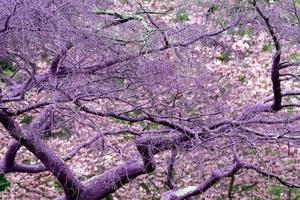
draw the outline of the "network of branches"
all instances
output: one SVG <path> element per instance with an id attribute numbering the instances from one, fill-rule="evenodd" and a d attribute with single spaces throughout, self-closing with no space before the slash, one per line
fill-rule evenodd
<path id="1" fill-rule="evenodd" d="M 269 1 L 261 0 L 170 1 L 162 7 L 154 6 L 158 1 L 127 1 L 124 8 L 118 1 L 100 0 L 0 0 L 0 121 L 4 132 L 10 136 L 12 140 L 0 164 L 0 177 L 4 178 L 8 173 L 38 173 L 49 171 L 63 187 L 64 193 L 59 199 L 98 200 L 106 197 L 130 182 L 134 182 L 136 177 L 154 173 L 163 156 L 170 156 L 166 164 L 166 191 L 161 195 L 161 199 L 187 199 L 205 192 L 223 179 L 238 176 L 241 171 L 256 172 L 258 176 L 269 177 L 288 187 L 300 188 L 299 177 L 286 178 L 265 168 L 258 154 L 252 163 L 247 161 L 246 152 L 251 150 L 259 151 L 259 146 L 277 144 L 281 145 L 296 144 L 300 138 L 298 126 L 300 115 L 295 112 L 286 114 L 291 108 L 297 110 L 300 104 L 287 102 L 285 98 L 300 95 L 300 91 L 292 91 L 284 86 L 287 82 L 300 80 L 296 70 L 300 64 L 297 60 L 290 60 L 285 56 L 290 47 L 299 47 L 300 39 L 300 2 L 296 0 Z M 216 75 L 207 69 L 205 48 L 216 49 L 225 49 L 233 54 L 240 54 L 222 39 L 230 31 L 245 30 L 251 28 L 257 33 L 265 32 L 274 46 L 273 57 L 269 58 L 268 74 L 271 85 L 272 95 L 266 95 L 264 100 L 258 99 L 255 105 L 246 104 L 243 109 L 235 110 L 229 109 L 226 97 L 212 97 L 213 90 L 221 86 L 216 80 Z M 117 151 L 120 162 L 83 182 L 77 177 L 68 162 L 80 153 L 82 149 L 95 147 L 100 156 L 105 156 L 107 148 Z M 183 189 L 176 185 L 175 176 L 176 166 L 190 161 L 187 154 L 192 154 L 195 162 L 204 162 L 204 158 L 214 163 L 212 172 L 203 177 L 193 177 L 199 185 L 185 185 Z M 84 131 L 90 132 L 91 138 L 74 145 L 73 150 L 63 156 L 49 144 L 51 137 L 67 126 L 72 134 L 79 135 Z M 39 164 L 25 164 L 18 161 L 16 157 L 21 146 L 25 148 L 37 158 Z M 195 14 L 199 20 L 188 21 L 189 16 L 185 12 L 184 8 L 189 8 L 189 12 Z M 107 145 L 112 138 L 121 138 L 120 143 L 113 146 Z M 29 124 L 20 123 L 24 116 L 28 118 Z M 196 47 L 204 51 L 197 54 L 193 51 Z M 129 148 L 117 148 L 125 143 Z M 222 159 L 222 165 L 217 164 Z"/>

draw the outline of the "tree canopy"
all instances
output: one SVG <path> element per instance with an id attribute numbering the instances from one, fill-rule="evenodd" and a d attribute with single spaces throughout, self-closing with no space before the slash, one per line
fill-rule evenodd
<path id="1" fill-rule="evenodd" d="M 290 188 L 300 188 L 299 176 L 289 178 L 274 173 L 266 168 L 259 155 L 255 155 L 251 163 L 247 157 L 250 150 L 258 151 L 262 145 L 271 146 L 275 143 L 284 146 L 299 143 L 299 102 L 290 102 L 288 98 L 300 96 L 298 88 L 289 88 L 289 82 L 299 81 L 297 56 L 289 57 L 291 48 L 299 49 L 300 37 L 300 0 L 277 1 L 253 0 L 208 1 L 204 0 L 187 1 L 183 0 L 163 2 L 155 1 L 63 0 L 0 0 L 0 120 L 3 130 L 13 139 L 0 163 L 0 192 L 10 185 L 4 175 L 11 173 L 38 173 L 49 171 L 63 188 L 64 194 L 60 199 L 98 200 L 106 197 L 141 175 L 154 173 L 164 156 L 169 156 L 165 177 L 167 189 L 160 195 L 162 199 L 185 199 L 204 193 L 224 178 L 233 177 L 243 170 L 255 172 L 263 176 L 271 178 Z M 224 86 L 217 75 L 206 66 L 211 61 L 206 49 L 214 51 L 222 48 L 223 52 L 218 59 L 223 64 L 232 56 L 241 63 L 245 58 L 244 54 L 234 48 L 231 38 L 241 37 L 250 31 L 255 35 L 265 33 L 269 39 L 272 53 L 265 71 L 269 74 L 270 94 L 265 93 L 265 99 L 257 99 L 256 104 L 250 101 L 241 108 L 230 108 L 230 99 L 224 94 L 214 94 Z M 84 181 L 80 180 L 68 162 L 85 148 L 95 148 L 101 157 L 107 154 L 106 149 L 115 149 L 121 161 Z M 204 158 L 215 163 L 211 173 L 204 177 L 193 177 L 199 185 L 178 187 L 174 180 L 175 164 L 189 162 L 185 154 L 193 154 L 197 162 Z M 91 137 L 82 142 L 74 141 L 73 150 L 63 156 L 50 144 L 53 137 L 65 133 L 78 136 L 88 131 Z M 38 164 L 23 164 L 16 159 L 20 147 L 24 147 L 38 159 Z M 110 144 L 111 138 L 121 138 L 118 144 Z M 222 164 L 218 163 L 219 157 L 223 157 Z"/>

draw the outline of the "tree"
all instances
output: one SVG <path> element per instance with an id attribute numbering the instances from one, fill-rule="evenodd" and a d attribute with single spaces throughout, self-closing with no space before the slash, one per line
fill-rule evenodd
<path id="1" fill-rule="evenodd" d="M 62 186 L 65 196 L 61 199 L 77 199 L 94 200 L 106 197 L 137 177 L 155 171 L 160 154 L 171 151 L 166 180 L 169 190 L 162 194 L 162 199 L 185 199 L 205 192 L 222 179 L 228 177 L 233 177 L 242 170 L 253 170 L 264 176 L 272 178 L 289 187 L 300 188 L 300 185 L 264 169 L 260 162 L 249 163 L 243 160 L 245 152 L 251 148 L 257 149 L 257 145 L 270 145 L 274 143 L 295 142 L 299 141 L 298 128 L 299 116 L 296 111 L 287 116 L 285 112 L 300 106 L 298 103 L 289 104 L 282 98 L 300 95 L 299 91 L 287 91 L 283 89 L 285 82 L 299 80 L 296 72 L 299 62 L 288 60 L 284 54 L 291 45 L 299 47 L 299 1 L 205 1 L 171 2 L 162 9 L 158 9 L 148 2 L 127 2 L 127 6 L 118 8 L 118 2 L 85 0 L 40 0 L 34 1 L 2 0 L 0 19 L 1 94 L 0 101 L 0 121 L 4 129 L 14 139 L 5 154 L 0 166 L 1 177 L 9 173 L 39 173 L 49 170 Z M 205 68 L 205 53 L 198 55 L 194 53 L 195 47 L 221 48 L 236 54 L 229 43 L 224 43 L 222 37 L 227 31 L 245 30 L 250 27 L 257 32 L 267 32 L 275 47 L 272 64 L 269 68 L 272 85 L 272 95 L 263 102 L 251 105 L 235 114 L 219 106 L 226 103 L 226 99 L 212 98 L 214 87 L 221 86 L 216 83 L 211 88 L 215 75 Z M 78 179 L 67 163 L 84 148 L 101 141 L 103 146 L 113 137 L 130 135 L 128 143 L 136 148 L 130 152 L 123 151 L 125 161 L 83 182 Z M 182 189 L 178 189 L 173 179 L 178 154 L 190 152 L 196 155 L 205 153 L 208 159 L 213 160 L 216 150 L 229 160 L 224 167 L 215 169 L 205 180 L 198 179 L 199 185 Z M 93 136 L 88 140 L 74 146 L 74 150 L 61 157 L 48 143 L 47 136 L 57 134 L 65 127 L 69 127 L 71 131 L 79 134 L 83 130 L 91 130 Z M 41 162 L 37 165 L 23 164 L 15 160 L 18 150 L 23 146 Z M 192 13 L 202 13 L 200 22 L 189 21 L 189 15 L 183 4 Z M 24 125 L 19 121 L 25 117 L 28 123 Z M 170 20 L 170 16 L 175 16 L 176 22 Z"/>

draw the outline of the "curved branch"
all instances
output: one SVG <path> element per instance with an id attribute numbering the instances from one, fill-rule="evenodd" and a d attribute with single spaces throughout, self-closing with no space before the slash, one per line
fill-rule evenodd
<path id="1" fill-rule="evenodd" d="M 278 176 L 272 173 L 269 173 L 259 169 L 259 168 L 249 164 L 237 161 L 236 161 L 233 166 L 232 166 L 227 170 L 220 171 L 220 170 L 213 171 L 210 177 L 197 186 L 192 186 L 185 188 L 182 189 L 169 191 L 163 194 L 161 199 L 164 200 L 181 200 L 194 196 L 204 193 L 206 191 L 223 178 L 232 177 L 241 169 L 249 169 L 254 170 L 258 173 L 262 175 L 267 177 L 272 178 L 278 181 L 283 185 L 289 187 L 296 188 L 300 188 L 300 185 L 290 183 L 284 180 Z"/>
<path id="2" fill-rule="evenodd" d="M 11 136 L 17 140 L 38 158 L 52 173 L 58 180 L 64 188 L 66 195 L 68 199 L 73 199 L 78 196 L 79 196 L 83 189 L 83 185 L 79 181 L 74 175 L 68 167 L 55 153 L 47 144 L 43 142 L 40 136 L 41 127 L 45 122 L 48 118 L 48 116 L 51 111 L 51 107 L 47 107 L 35 120 L 31 125 L 29 129 L 23 131 L 18 125 L 16 121 L 6 113 L 0 110 L 0 121 L 5 128 Z"/>
<path id="3" fill-rule="evenodd" d="M 173 191 L 170 191 L 163 194 L 161 199 L 164 200 L 179 200 L 186 199 L 190 197 L 204 193 L 206 191 L 223 178 L 227 177 L 231 177 L 237 173 L 242 167 L 241 163 L 240 162 L 236 162 L 227 170 L 217 170 L 213 171 L 210 177 L 199 185 L 197 186 L 192 186 L 185 188 Z"/>
<path id="4" fill-rule="evenodd" d="M 81 200 L 96 199 L 101 199 L 114 192 L 127 183 L 139 176 L 146 173 L 145 169 L 144 168 L 144 164 L 141 162 L 132 160 L 121 165 L 108 170 L 102 174 L 94 177 L 86 182 L 86 191 L 89 191 L 85 194 L 83 193 L 84 198 Z"/>

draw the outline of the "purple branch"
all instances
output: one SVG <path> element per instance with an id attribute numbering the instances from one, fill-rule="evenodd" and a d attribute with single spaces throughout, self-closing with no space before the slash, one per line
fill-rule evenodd
<path id="1" fill-rule="evenodd" d="M 282 97 L 281 90 L 280 74 L 279 72 L 280 68 L 281 52 L 281 46 L 278 38 L 275 33 L 274 29 L 270 22 L 270 19 L 266 16 L 264 14 L 257 4 L 255 0 L 251 2 L 260 16 L 261 16 L 265 23 L 268 29 L 274 43 L 276 50 L 276 52 L 273 58 L 272 68 L 271 72 L 271 76 L 273 87 L 273 92 L 274 96 L 273 103 L 272 107 L 274 111 L 279 111 L 281 108 Z"/>
<path id="2" fill-rule="evenodd" d="M 36 119 L 32 123 L 28 129 L 23 131 L 18 125 L 13 118 L 9 116 L 4 112 L 0 109 L 0 121 L 5 128 L 11 136 L 17 140 L 23 145 L 39 159 L 52 173 L 58 180 L 64 188 L 67 199 L 73 199 L 78 196 L 79 196 L 83 188 L 82 184 L 76 179 L 74 175 L 65 163 L 57 156 L 53 150 L 49 148 L 47 144 L 42 141 L 40 131 L 42 131 L 40 128 L 47 119 L 51 111 L 51 107 L 46 107 Z"/>
<path id="3" fill-rule="evenodd" d="M 204 193 L 206 191 L 223 178 L 227 177 L 231 177 L 237 173 L 242 167 L 241 163 L 240 162 L 236 162 L 227 170 L 217 170 L 213 171 L 210 177 L 206 180 L 197 186 L 190 187 L 173 191 L 170 191 L 163 194 L 161 199 L 164 200 L 181 200 L 186 199 L 190 197 Z"/>

